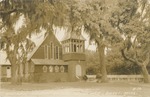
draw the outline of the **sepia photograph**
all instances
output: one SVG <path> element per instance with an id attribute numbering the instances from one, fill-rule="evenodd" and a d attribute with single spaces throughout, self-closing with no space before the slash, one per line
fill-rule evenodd
<path id="1" fill-rule="evenodd" d="M 150 97 L 150 0 L 0 0 L 0 97 Z"/>

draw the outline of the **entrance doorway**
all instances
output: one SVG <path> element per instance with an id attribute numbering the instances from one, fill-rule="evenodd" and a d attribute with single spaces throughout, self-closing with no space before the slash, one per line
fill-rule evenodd
<path id="1" fill-rule="evenodd" d="M 80 77 L 81 75 L 82 77 L 82 70 L 80 65 L 76 65 L 76 76 Z"/>
<path id="2" fill-rule="evenodd" d="M 11 67 L 9 66 L 5 68 L 7 69 L 6 70 L 7 78 L 11 78 Z"/>

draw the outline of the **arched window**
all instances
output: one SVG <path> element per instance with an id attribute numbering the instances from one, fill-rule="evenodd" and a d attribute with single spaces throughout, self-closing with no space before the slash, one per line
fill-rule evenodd
<path id="1" fill-rule="evenodd" d="M 67 46 L 65 46 L 64 49 L 65 49 L 65 53 L 67 53 Z"/>
<path id="2" fill-rule="evenodd" d="M 69 52 L 69 46 L 67 46 L 67 52 Z"/>
<path id="3" fill-rule="evenodd" d="M 43 66 L 43 72 L 47 72 L 47 66 Z"/>
<path id="4" fill-rule="evenodd" d="M 57 49 L 55 51 L 55 55 L 56 57 L 54 58 L 59 59 L 59 47 L 57 45 L 55 49 Z"/>
<path id="5" fill-rule="evenodd" d="M 49 72 L 53 72 L 53 66 L 49 66 Z"/>
<path id="6" fill-rule="evenodd" d="M 76 47 L 76 52 L 80 52 L 80 49 L 78 43 Z"/>
<path id="7" fill-rule="evenodd" d="M 83 47 L 84 46 L 80 45 L 80 52 L 83 52 Z"/>
<path id="8" fill-rule="evenodd" d="M 55 66 L 55 72 L 59 72 L 59 66 Z"/>
<path id="9" fill-rule="evenodd" d="M 51 41 L 50 46 L 50 58 L 53 59 L 54 57 L 54 45 Z"/>
<path id="10" fill-rule="evenodd" d="M 60 72 L 64 72 L 65 70 L 64 66 L 60 66 Z"/>
<path id="11" fill-rule="evenodd" d="M 10 66 L 8 66 L 7 69 L 10 69 Z"/>
<path id="12" fill-rule="evenodd" d="M 74 52 L 76 52 L 76 44 L 74 44 Z"/>
<path id="13" fill-rule="evenodd" d="M 6 70 L 7 78 L 11 78 L 11 67 L 9 65 Z"/>
<path id="14" fill-rule="evenodd" d="M 44 48 L 44 55 L 45 59 L 48 59 L 48 45 L 45 45 Z"/>

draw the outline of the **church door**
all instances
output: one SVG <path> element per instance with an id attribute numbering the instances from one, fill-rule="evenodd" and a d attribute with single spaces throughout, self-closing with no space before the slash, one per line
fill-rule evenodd
<path id="1" fill-rule="evenodd" d="M 76 76 L 79 76 L 77 77 L 82 76 L 82 72 L 81 67 L 80 65 L 76 65 Z"/>
<path id="2" fill-rule="evenodd" d="M 12 67 L 8 66 L 6 72 L 7 74 L 7 78 L 11 78 L 11 68 Z"/>

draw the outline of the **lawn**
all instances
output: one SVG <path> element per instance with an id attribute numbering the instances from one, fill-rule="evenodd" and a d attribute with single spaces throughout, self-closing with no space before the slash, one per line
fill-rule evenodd
<path id="1" fill-rule="evenodd" d="M 43 96 L 44 97 L 150 97 L 150 84 L 138 83 L 117 82 L 102 83 L 88 82 L 56 82 L 54 83 L 39 83 L 24 83 L 21 85 L 14 86 L 9 83 L 3 83 L 1 86 L 1 92 L 0 97 L 39 97 Z"/>

